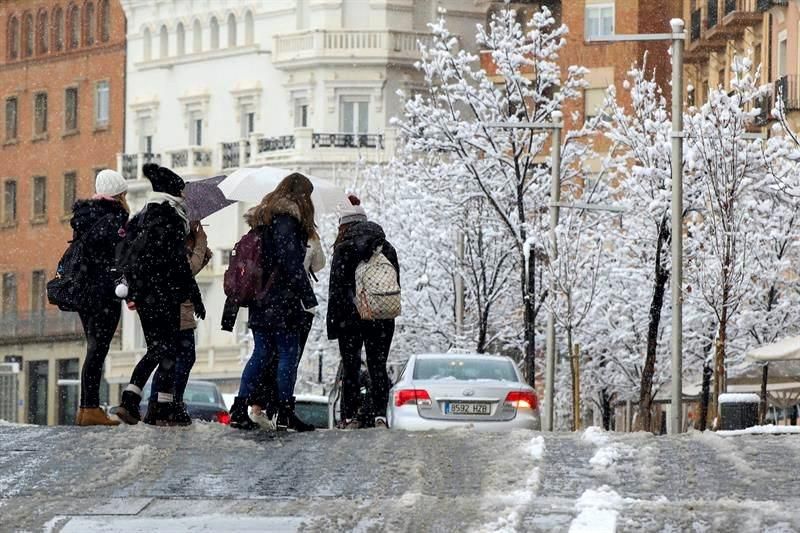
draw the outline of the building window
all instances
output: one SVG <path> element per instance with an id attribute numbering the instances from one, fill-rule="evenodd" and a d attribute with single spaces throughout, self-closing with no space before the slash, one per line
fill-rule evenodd
<path id="1" fill-rule="evenodd" d="M 16 17 L 11 17 L 8 29 L 8 55 L 9 59 L 14 60 L 19 57 L 19 19 Z"/>
<path id="2" fill-rule="evenodd" d="M 80 43 L 81 24 L 80 23 L 80 12 L 78 6 L 72 5 L 69 11 L 68 18 L 68 30 L 69 39 L 68 46 L 70 49 L 74 49 L 78 47 Z"/>
<path id="3" fill-rule="evenodd" d="M 4 273 L 2 279 L 2 309 L 3 315 L 14 315 L 17 311 L 17 284 L 16 275 L 13 273 Z"/>
<path id="4" fill-rule="evenodd" d="M 779 41 L 778 46 L 777 69 L 777 77 L 780 78 L 787 74 L 788 41 L 787 37 L 784 35 Z"/>
<path id="5" fill-rule="evenodd" d="M 37 26 L 36 30 L 37 40 L 37 54 L 44 54 L 48 52 L 48 33 L 49 29 L 48 24 L 48 16 L 46 11 L 41 11 L 37 17 Z"/>
<path id="6" fill-rule="evenodd" d="M 5 106 L 5 135 L 6 141 L 12 141 L 17 138 L 18 130 L 18 101 L 16 97 L 10 97 L 6 99 Z"/>
<path id="7" fill-rule="evenodd" d="M 303 100 L 298 100 L 295 104 L 294 116 L 295 122 L 295 127 L 308 127 L 308 117 L 309 105 L 307 101 Z"/>
<path id="8" fill-rule="evenodd" d="M 96 84 L 95 91 L 95 126 L 106 126 L 109 122 L 110 89 L 108 81 L 101 81 Z"/>
<path id="9" fill-rule="evenodd" d="M 595 38 L 613 35 L 615 30 L 614 19 L 615 11 L 614 4 L 599 4 L 597 5 L 587 5 L 585 11 L 585 25 L 586 23 L 585 33 L 587 38 Z"/>
<path id="10" fill-rule="evenodd" d="M 724 67 L 718 71 L 718 82 L 719 86 L 724 87 L 726 82 L 725 77 L 725 69 Z"/>
<path id="11" fill-rule="evenodd" d="M 110 37 L 110 4 L 109 0 L 102 0 L 100 6 L 100 23 L 101 41 L 105 42 L 109 41 Z"/>
<path id="12" fill-rule="evenodd" d="M 153 150 L 153 118 L 148 115 L 137 117 L 137 125 L 139 140 L 139 151 L 146 154 L 151 154 Z"/>
<path id="13" fill-rule="evenodd" d="M 68 132 L 74 131 L 78 129 L 78 91 L 77 87 L 70 87 L 65 90 L 65 130 Z"/>
<path id="14" fill-rule="evenodd" d="M 36 270 L 32 272 L 31 285 L 31 311 L 39 313 L 44 312 L 46 303 L 46 274 L 44 270 Z"/>
<path id="15" fill-rule="evenodd" d="M 77 174 L 74 172 L 69 172 L 64 174 L 63 191 L 63 212 L 65 216 L 71 214 L 74 205 L 77 199 Z"/>
<path id="16" fill-rule="evenodd" d="M 605 98 L 606 89 L 600 88 L 584 89 L 584 115 L 586 122 L 600 115 L 603 115 L 603 111 Z"/>
<path id="17" fill-rule="evenodd" d="M 223 266 L 227 266 L 230 264 L 230 260 L 232 255 L 232 250 L 230 249 L 223 249 L 221 250 L 220 251 L 220 257 L 221 265 Z"/>
<path id="18" fill-rule="evenodd" d="M 248 107 L 242 110 L 241 119 L 241 137 L 244 139 L 248 138 L 255 130 L 254 126 L 255 120 L 255 112 L 250 108 Z"/>
<path id="19" fill-rule="evenodd" d="M 249 10 L 245 15 L 245 44 L 250 45 L 254 43 L 254 19 L 252 14 Z"/>
<path id="20" fill-rule="evenodd" d="M 190 113 L 190 134 L 189 145 L 202 146 L 203 134 L 203 122 L 201 113 L 198 111 Z"/>
<path id="21" fill-rule="evenodd" d="M 181 56 L 185 54 L 185 31 L 183 23 L 178 23 L 176 31 L 176 35 L 177 45 L 176 55 Z"/>
<path id="22" fill-rule="evenodd" d="M 227 21 L 227 27 L 228 47 L 236 47 L 237 43 L 237 24 L 236 19 L 234 14 L 229 14 Z"/>
<path id="23" fill-rule="evenodd" d="M 213 50 L 217 50 L 219 47 L 219 25 L 216 17 L 212 17 L 210 23 L 210 48 Z"/>
<path id="24" fill-rule="evenodd" d="M 34 98 L 34 134 L 37 136 L 46 134 L 48 125 L 47 122 L 47 93 L 37 93 Z"/>
<path id="25" fill-rule="evenodd" d="M 201 24 L 198 19 L 193 22 L 192 32 L 193 44 L 193 53 L 200 53 L 202 50 L 202 28 Z"/>
<path id="26" fill-rule="evenodd" d="M 160 53 L 159 57 L 163 59 L 168 57 L 169 53 L 169 40 L 168 31 L 165 25 L 162 25 L 159 33 Z"/>
<path id="27" fill-rule="evenodd" d="M 341 102 L 340 109 L 340 126 L 343 133 L 368 133 L 368 101 L 359 99 L 344 98 Z"/>
<path id="28" fill-rule="evenodd" d="M 58 7 L 54 10 L 53 17 L 53 44 L 55 51 L 62 51 L 64 46 L 64 18 L 62 9 Z"/>
<path id="29" fill-rule="evenodd" d="M 23 53 L 23 57 L 32 57 L 34 50 L 34 31 L 33 14 L 27 13 L 24 17 L 23 28 L 24 42 Z"/>
<path id="30" fill-rule="evenodd" d="M 85 5 L 84 14 L 84 24 L 85 28 L 84 32 L 86 37 L 85 41 L 87 45 L 93 45 L 95 41 L 95 22 L 96 24 L 95 15 L 94 4 L 90 2 Z"/>
<path id="31" fill-rule="evenodd" d="M 147 61 L 151 60 L 152 56 L 151 48 L 152 46 L 152 40 L 150 31 L 146 28 L 143 32 L 142 42 L 143 46 L 143 60 Z"/>
<path id="32" fill-rule="evenodd" d="M 28 363 L 28 417 L 27 422 L 31 424 L 43 425 L 47 425 L 48 421 L 48 402 L 47 400 L 49 383 L 49 363 L 46 361 L 33 361 Z"/>
<path id="33" fill-rule="evenodd" d="M 6 225 L 14 224 L 17 219 L 17 185 L 16 181 L 11 180 L 4 182 L 3 216 L 3 223 Z"/>
<path id="34" fill-rule="evenodd" d="M 46 177 L 42 176 L 37 176 L 33 178 L 33 221 L 40 221 L 46 217 L 47 200 L 46 185 Z"/>
<path id="35" fill-rule="evenodd" d="M 80 388 L 79 384 L 80 374 L 80 370 L 79 359 L 64 359 L 58 360 L 58 425 L 75 425 L 75 415 L 79 406 L 79 396 Z"/>

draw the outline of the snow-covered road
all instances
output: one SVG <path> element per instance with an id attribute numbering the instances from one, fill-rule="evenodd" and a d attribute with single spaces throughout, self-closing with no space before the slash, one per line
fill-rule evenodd
<path id="1" fill-rule="evenodd" d="M 544 434 L 522 431 L 509 434 L 474 434 L 465 430 L 430 434 L 409 434 L 375 430 L 279 435 L 244 433 L 213 424 L 181 429 L 158 429 L 145 426 L 89 429 L 0 425 L 0 531 L 332 531 L 592 531 L 800 531 L 800 435 L 751 435 L 728 437 L 697 433 L 676 437 L 605 433 L 592 428 L 579 434 Z"/>

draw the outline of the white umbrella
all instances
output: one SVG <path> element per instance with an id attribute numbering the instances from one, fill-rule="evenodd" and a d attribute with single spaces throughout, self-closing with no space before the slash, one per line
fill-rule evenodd
<path id="1" fill-rule="evenodd" d="M 334 213 L 347 199 L 344 190 L 328 180 L 292 170 L 276 167 L 264 167 L 257 168 L 241 168 L 235 171 L 221 182 L 218 186 L 227 199 L 255 203 L 260 202 L 265 195 L 273 191 L 284 178 L 294 173 L 298 173 L 308 177 L 314 187 L 312 198 L 317 213 Z"/>

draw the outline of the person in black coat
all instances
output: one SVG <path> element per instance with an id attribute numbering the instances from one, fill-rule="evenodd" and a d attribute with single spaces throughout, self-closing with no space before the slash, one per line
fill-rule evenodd
<path id="1" fill-rule="evenodd" d="M 370 395 L 375 425 L 385 427 L 386 408 L 390 386 L 386 365 L 395 327 L 394 320 L 362 320 L 355 305 L 355 270 L 361 262 L 369 260 L 375 251 L 381 248 L 384 255 L 392 264 L 399 275 L 399 264 L 396 251 L 388 241 L 381 226 L 368 220 L 359 199 L 351 194 L 349 207 L 342 212 L 338 237 L 335 243 L 330 275 L 327 321 L 328 339 L 338 340 L 343 367 L 343 384 L 341 414 L 341 425 L 345 428 L 356 428 L 362 425 L 357 419 L 360 401 L 359 371 L 361 367 L 361 351 L 364 346 L 371 384 Z"/>
<path id="2" fill-rule="evenodd" d="M 139 405 L 143 387 L 158 364 L 168 371 L 174 366 L 175 356 L 179 349 L 180 313 L 181 304 L 188 300 L 194 305 L 195 313 L 201 320 L 206 315 L 199 290 L 186 257 L 186 242 L 189 231 L 189 222 L 184 201 L 181 197 L 186 183 L 169 169 L 153 164 L 145 164 L 142 171 L 152 184 L 153 191 L 146 206 L 130 221 L 126 244 L 137 251 L 135 257 L 125 268 L 128 291 L 127 300 L 133 304 L 138 312 L 147 345 L 147 352 L 135 367 L 129 384 L 124 391 L 117 415 L 128 424 L 136 424 L 140 419 Z M 168 423 L 176 407 L 174 403 L 174 380 L 161 380 L 166 389 L 157 391 L 157 403 L 153 419 L 157 424 Z"/>
<path id="3" fill-rule="evenodd" d="M 267 402 L 263 394 L 270 386 L 261 383 L 273 358 L 278 357 L 277 386 L 278 410 L 276 427 L 310 432 L 314 427 L 298 419 L 294 412 L 294 391 L 299 353 L 300 334 L 307 310 L 317 307 L 317 301 L 304 266 L 304 262 L 308 240 L 316 236 L 314 221 L 314 208 L 310 198 L 313 186 L 306 176 L 296 173 L 288 176 L 249 214 L 248 223 L 262 232 L 263 266 L 265 285 L 263 293 L 249 308 L 249 326 L 254 336 L 254 351 L 243 371 L 239 393 L 231 410 L 231 426 L 251 430 L 254 426 L 247 409 L 248 404 L 253 406 L 253 417 L 262 427 L 270 428 L 274 425 L 264 411 Z"/>
<path id="4" fill-rule="evenodd" d="M 83 296 L 83 304 L 79 314 L 87 342 L 87 351 L 82 369 L 81 380 L 80 406 L 75 423 L 83 426 L 98 425 L 118 425 L 100 407 L 99 391 L 104 363 L 120 319 L 121 309 L 120 301 L 115 296 L 116 277 L 115 268 L 115 248 L 124 236 L 124 229 L 129 217 L 129 210 L 126 202 L 127 182 L 118 172 L 106 169 L 98 173 L 96 180 L 96 194 L 92 199 L 75 202 L 71 224 L 73 231 L 73 240 L 84 239 L 86 278 L 88 285 Z"/>

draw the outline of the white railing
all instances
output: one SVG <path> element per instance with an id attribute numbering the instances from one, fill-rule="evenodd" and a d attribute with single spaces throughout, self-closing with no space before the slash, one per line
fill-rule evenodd
<path id="1" fill-rule="evenodd" d="M 430 44 L 432 39 L 430 33 L 407 31 L 383 30 L 307 30 L 299 32 L 275 36 L 273 63 L 279 64 L 293 63 L 299 60 L 348 58 L 371 59 L 381 57 L 394 60 L 416 60 L 419 56 L 419 43 Z"/>

